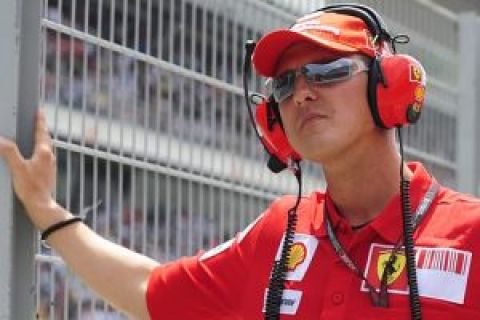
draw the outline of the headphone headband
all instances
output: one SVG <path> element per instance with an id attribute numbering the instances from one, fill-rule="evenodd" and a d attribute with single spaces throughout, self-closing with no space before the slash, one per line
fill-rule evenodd
<path id="1" fill-rule="evenodd" d="M 381 41 L 390 41 L 392 37 L 384 21 L 380 15 L 373 9 L 365 5 L 350 3 L 343 4 L 336 4 L 327 6 L 316 10 L 311 13 L 320 12 L 332 12 L 342 14 L 350 15 L 362 19 L 365 23 L 374 36 Z"/>

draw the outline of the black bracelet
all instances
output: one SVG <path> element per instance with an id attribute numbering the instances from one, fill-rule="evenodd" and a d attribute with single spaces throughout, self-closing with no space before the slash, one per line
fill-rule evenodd
<path id="1" fill-rule="evenodd" d="M 83 218 L 79 217 L 72 217 L 72 218 L 53 224 L 41 233 L 41 240 L 44 241 L 47 239 L 50 234 L 64 227 L 77 222 L 83 222 Z"/>

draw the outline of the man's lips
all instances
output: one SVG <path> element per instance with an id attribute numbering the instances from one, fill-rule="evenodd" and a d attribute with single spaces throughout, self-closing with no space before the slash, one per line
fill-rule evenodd
<path id="1" fill-rule="evenodd" d="M 313 121 L 321 119 L 326 119 L 327 117 L 327 116 L 322 114 L 316 113 L 309 113 L 302 118 L 300 124 L 300 129 L 302 129 L 308 124 Z"/>

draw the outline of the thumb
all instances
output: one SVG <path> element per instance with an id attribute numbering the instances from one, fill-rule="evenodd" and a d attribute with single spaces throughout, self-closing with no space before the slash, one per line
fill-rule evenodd
<path id="1" fill-rule="evenodd" d="M 0 137 L 0 156 L 4 158 L 13 174 L 20 171 L 23 166 L 25 161 L 22 155 L 21 155 L 17 146 L 15 143 L 7 139 Z"/>

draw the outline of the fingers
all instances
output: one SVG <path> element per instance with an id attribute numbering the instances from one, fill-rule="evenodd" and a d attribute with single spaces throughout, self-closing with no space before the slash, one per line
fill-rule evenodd
<path id="1" fill-rule="evenodd" d="M 45 114 L 39 109 L 36 114 L 34 155 L 38 155 L 40 157 L 48 160 L 53 158 L 52 149 L 52 142 L 50 134 L 49 135 Z M 26 160 L 24 159 L 15 143 L 7 139 L 0 137 L 0 156 L 4 157 L 13 174 L 24 168 Z"/>
<path id="2" fill-rule="evenodd" d="M 0 137 L 0 156 L 4 157 L 8 165 L 13 172 L 17 172 L 22 169 L 25 161 L 18 149 L 17 145 L 13 142 L 2 137 Z"/>
<path id="3" fill-rule="evenodd" d="M 47 153 L 51 152 L 52 148 L 52 140 L 49 132 L 47 123 L 45 115 L 43 111 L 39 109 L 36 114 L 35 140 L 34 154 L 40 154 Z"/>

